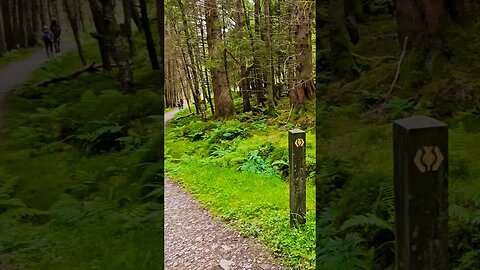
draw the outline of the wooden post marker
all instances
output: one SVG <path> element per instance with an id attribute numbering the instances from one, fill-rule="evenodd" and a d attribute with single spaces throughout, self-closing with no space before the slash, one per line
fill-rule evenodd
<path id="1" fill-rule="evenodd" d="M 305 131 L 295 129 L 289 131 L 289 163 L 290 185 L 290 227 L 296 227 L 300 224 L 305 224 L 306 204 L 306 135 Z"/>
<path id="2" fill-rule="evenodd" d="M 411 270 L 416 269 L 423 270 L 448 270 L 448 128 L 446 124 L 432 118 L 421 116 L 417 116 L 394 121 L 393 125 L 395 209 L 396 238 L 396 270 Z"/>

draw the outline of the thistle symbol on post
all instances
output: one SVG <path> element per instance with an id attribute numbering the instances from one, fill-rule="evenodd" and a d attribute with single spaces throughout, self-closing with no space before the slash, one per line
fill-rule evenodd
<path id="1" fill-rule="evenodd" d="M 295 145 L 298 147 L 302 147 L 305 143 L 303 139 L 301 138 L 297 138 L 295 141 Z"/>
<path id="2" fill-rule="evenodd" d="M 418 169 L 423 173 L 427 171 L 437 171 L 442 163 L 444 158 L 438 146 L 424 146 L 423 148 L 419 148 L 414 158 L 414 162 Z"/>

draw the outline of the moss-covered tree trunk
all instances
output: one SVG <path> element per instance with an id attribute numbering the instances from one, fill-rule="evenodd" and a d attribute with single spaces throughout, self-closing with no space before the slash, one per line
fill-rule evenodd
<path id="1" fill-rule="evenodd" d="M 215 104 L 216 108 L 215 115 L 221 117 L 229 116 L 234 114 L 233 102 L 227 84 L 226 72 L 223 64 L 223 53 L 220 47 L 222 43 L 221 34 L 219 24 L 218 6 L 216 0 L 206 0 L 205 4 L 207 36 L 207 40 L 210 58 L 214 64 L 210 69 L 212 76 L 212 85 L 213 87 Z"/>
<path id="2" fill-rule="evenodd" d="M 344 0 L 330 0 L 329 3 L 330 27 L 330 35 L 331 59 L 332 75 L 334 80 L 351 79 L 355 76 L 354 68 L 355 64 L 351 51 L 351 46 L 346 25 L 346 19 L 344 9 Z"/>

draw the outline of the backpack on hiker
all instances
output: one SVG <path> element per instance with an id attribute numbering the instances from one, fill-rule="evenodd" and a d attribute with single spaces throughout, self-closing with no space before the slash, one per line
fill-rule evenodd
<path id="1" fill-rule="evenodd" d="M 47 57 L 50 57 L 53 53 L 53 38 L 54 40 L 53 34 L 50 29 L 46 26 L 44 26 L 41 33 L 42 40 L 43 40 L 46 51 Z"/>
<path id="2" fill-rule="evenodd" d="M 43 39 L 44 43 L 48 43 L 53 42 L 53 34 L 50 30 L 46 29 L 45 28 L 42 32 L 42 41 Z"/>

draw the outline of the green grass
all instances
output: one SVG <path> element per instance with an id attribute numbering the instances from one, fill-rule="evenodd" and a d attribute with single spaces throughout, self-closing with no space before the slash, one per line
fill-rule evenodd
<path id="1" fill-rule="evenodd" d="M 180 183 L 214 214 L 245 235 L 259 238 L 271 251 L 280 255 L 285 262 L 296 269 L 315 269 L 315 188 L 314 184 L 315 152 L 315 133 L 310 121 L 312 109 L 307 114 L 292 117 L 294 121 L 307 130 L 307 223 L 297 230 L 289 228 L 289 186 L 287 178 L 288 172 L 288 129 L 293 128 L 294 124 L 284 125 L 288 116 L 288 108 L 279 106 L 280 115 L 274 119 L 248 113 L 240 114 L 229 120 L 219 121 L 212 118 L 206 122 L 200 121 L 198 116 L 192 116 L 179 120 L 174 120 L 167 126 L 165 146 L 165 169 L 167 176 Z M 189 111 L 185 109 L 175 117 L 186 116 Z"/>
<path id="2" fill-rule="evenodd" d="M 172 111 L 176 109 L 176 107 L 169 107 L 165 109 L 165 113 L 171 112 Z"/>
<path id="3" fill-rule="evenodd" d="M 25 49 L 13 50 L 6 53 L 1 57 L 0 58 L 0 68 L 10 63 L 28 58 L 35 52 L 39 50 L 41 48 L 28 48 L 30 49 Z"/>

